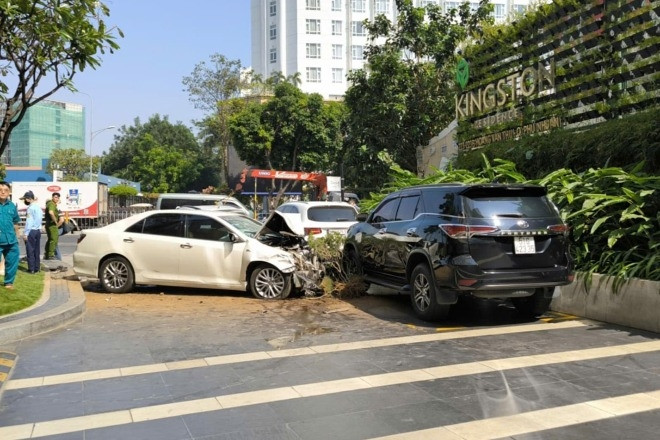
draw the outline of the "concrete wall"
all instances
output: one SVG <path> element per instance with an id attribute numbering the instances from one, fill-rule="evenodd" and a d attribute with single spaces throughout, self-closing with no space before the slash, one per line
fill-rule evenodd
<path id="1" fill-rule="evenodd" d="M 595 274 L 588 292 L 584 287 L 584 283 L 580 280 L 570 285 L 561 287 L 561 295 L 553 300 L 551 304 L 551 310 L 620 325 L 660 333 L 660 282 L 637 279 L 632 280 L 620 287 L 615 294 L 612 289 L 613 278 Z"/>

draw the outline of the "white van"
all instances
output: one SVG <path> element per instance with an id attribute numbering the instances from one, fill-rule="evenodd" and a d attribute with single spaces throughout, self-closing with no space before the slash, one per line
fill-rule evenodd
<path id="1" fill-rule="evenodd" d="M 219 206 L 221 205 L 239 208 L 246 216 L 251 216 L 250 210 L 237 199 L 226 195 L 194 193 L 165 193 L 159 195 L 156 205 L 156 209 L 173 209 L 190 206 L 213 205 Z"/>

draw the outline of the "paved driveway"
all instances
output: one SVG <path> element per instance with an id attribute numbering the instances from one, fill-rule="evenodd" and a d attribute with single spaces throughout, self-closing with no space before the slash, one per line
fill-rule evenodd
<path id="1" fill-rule="evenodd" d="M 415 320 L 404 297 L 368 297 L 351 300 L 293 298 L 282 301 L 261 301 L 240 293 L 149 288 L 131 295 L 98 294 L 91 285 L 87 294 L 87 311 L 80 321 L 44 335 L 17 342 L 12 347 L 20 356 L 13 378 L 8 384 L 0 407 L 0 439 L 42 437 L 65 439 L 365 439 L 382 437 L 456 439 L 499 438 L 534 439 L 653 439 L 660 428 L 660 339 L 656 335 L 551 314 L 538 321 L 521 321 L 506 303 L 470 302 L 461 305 L 441 327 Z"/>

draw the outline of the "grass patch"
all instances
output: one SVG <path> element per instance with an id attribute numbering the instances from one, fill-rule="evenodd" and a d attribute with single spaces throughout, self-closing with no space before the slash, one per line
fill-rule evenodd
<path id="1" fill-rule="evenodd" d="M 14 283 L 14 290 L 8 290 L 3 287 L 4 281 L 0 286 L 0 316 L 6 315 L 29 307 L 38 301 L 42 294 L 44 286 L 44 273 L 32 274 L 28 273 L 26 263 L 23 262 L 19 264 L 17 276 Z"/>

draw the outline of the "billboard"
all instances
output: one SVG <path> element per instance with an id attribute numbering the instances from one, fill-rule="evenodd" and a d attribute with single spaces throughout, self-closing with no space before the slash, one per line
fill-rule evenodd
<path id="1" fill-rule="evenodd" d="M 27 207 L 22 200 L 18 200 L 28 191 L 32 191 L 36 198 L 36 203 L 44 210 L 46 202 L 52 198 L 52 194 L 56 192 L 60 193 L 60 202 L 57 207 L 61 213 L 68 213 L 69 217 L 86 218 L 97 218 L 99 215 L 99 184 L 96 182 L 12 182 L 12 200 L 17 206 L 20 215 L 25 217 Z"/>

